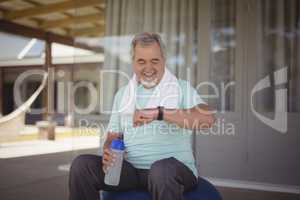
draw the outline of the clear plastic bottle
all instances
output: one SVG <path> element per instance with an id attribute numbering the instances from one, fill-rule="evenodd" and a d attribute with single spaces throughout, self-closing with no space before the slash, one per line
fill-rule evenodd
<path id="1" fill-rule="evenodd" d="M 122 168 L 123 161 L 124 155 L 125 146 L 123 140 L 119 139 L 113 139 L 111 145 L 111 150 L 116 156 L 116 161 L 115 161 L 113 166 L 108 166 L 105 176 L 104 180 L 105 184 L 115 186 L 119 185 L 121 172 Z"/>

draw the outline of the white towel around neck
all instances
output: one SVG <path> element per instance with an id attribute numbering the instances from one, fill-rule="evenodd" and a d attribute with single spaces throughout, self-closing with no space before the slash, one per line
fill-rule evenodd
<path id="1" fill-rule="evenodd" d="M 166 67 L 164 73 L 164 74 L 161 80 L 157 86 L 155 86 L 154 91 L 147 104 L 145 108 L 155 108 L 159 106 L 162 106 L 166 108 L 173 109 L 178 108 L 179 102 L 179 96 L 180 92 L 179 87 L 178 80 Z M 121 113 L 126 115 L 134 113 L 136 106 L 137 92 L 137 88 L 138 84 L 136 75 L 134 74 L 130 81 L 125 87 L 123 95 L 121 102 L 121 106 L 119 110 Z"/>

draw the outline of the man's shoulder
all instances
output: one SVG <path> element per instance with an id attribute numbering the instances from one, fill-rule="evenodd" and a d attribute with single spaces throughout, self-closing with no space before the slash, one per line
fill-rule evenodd
<path id="1" fill-rule="evenodd" d="M 121 87 L 117 90 L 117 91 L 115 95 L 115 99 L 120 99 L 123 95 L 124 91 L 126 87 L 126 85 Z"/>
<path id="2" fill-rule="evenodd" d="M 180 85 L 184 85 L 189 84 L 189 81 L 182 79 L 179 78 L 178 81 Z"/>
<path id="3" fill-rule="evenodd" d="M 178 79 L 178 82 L 180 89 L 184 91 L 192 87 L 190 82 L 186 80 L 180 79 Z"/>

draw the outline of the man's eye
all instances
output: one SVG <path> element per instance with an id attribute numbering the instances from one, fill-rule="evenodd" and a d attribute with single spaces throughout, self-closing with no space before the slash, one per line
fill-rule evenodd
<path id="1" fill-rule="evenodd" d="M 141 64 L 145 64 L 145 62 L 144 61 L 140 61 L 137 63 Z"/>
<path id="2" fill-rule="evenodd" d="M 154 64 L 158 64 L 159 62 L 159 60 L 155 60 L 157 59 L 151 61 L 153 65 Z"/>

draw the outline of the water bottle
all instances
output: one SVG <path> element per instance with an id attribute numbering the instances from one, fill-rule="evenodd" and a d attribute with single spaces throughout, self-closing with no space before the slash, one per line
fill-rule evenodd
<path id="1" fill-rule="evenodd" d="M 125 147 L 123 140 L 119 139 L 113 139 L 111 145 L 111 150 L 116 156 L 116 161 L 115 161 L 113 166 L 108 166 L 107 171 L 105 175 L 105 179 L 104 180 L 105 184 L 115 186 L 119 185 L 120 178 L 122 167 L 123 160 Z"/>

